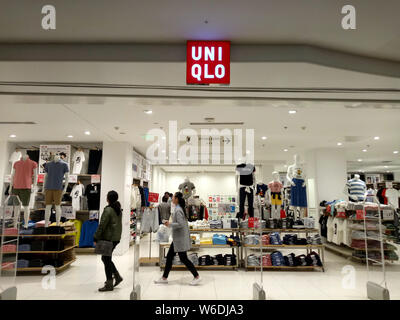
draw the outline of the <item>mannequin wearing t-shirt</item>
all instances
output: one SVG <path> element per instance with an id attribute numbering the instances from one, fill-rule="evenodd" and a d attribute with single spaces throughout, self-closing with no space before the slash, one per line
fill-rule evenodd
<path id="1" fill-rule="evenodd" d="M 179 185 L 178 188 L 178 189 L 181 193 L 182 191 L 183 197 L 186 201 L 190 198 L 194 196 L 196 192 L 195 186 L 190 180 L 188 177 L 185 177 L 184 182 Z"/>
<path id="2" fill-rule="evenodd" d="M 350 201 L 355 202 L 364 201 L 367 195 L 367 190 L 365 182 L 360 179 L 360 175 L 356 174 L 355 174 L 353 179 L 348 180 L 345 186 L 343 193 L 348 196 Z"/>
<path id="3" fill-rule="evenodd" d="M 400 195 L 399 191 L 393 188 L 393 184 L 391 183 L 387 183 L 387 187 L 385 195 L 388 201 L 388 204 L 393 206 L 396 210 L 399 208 L 399 199 Z"/>
<path id="4" fill-rule="evenodd" d="M 273 179 L 272 181 L 268 183 L 268 192 L 271 205 L 271 215 L 273 219 L 279 219 L 280 217 L 280 208 L 282 204 L 283 196 L 283 186 L 281 182 L 279 180 L 279 173 L 275 171 L 272 174 Z"/>
<path id="5" fill-rule="evenodd" d="M 254 206 L 253 208 L 254 200 L 254 194 L 256 182 L 255 175 L 255 165 L 246 162 L 241 163 L 236 166 L 236 179 L 235 179 L 239 202 L 239 213 L 237 214 L 237 218 L 243 219 L 244 215 L 245 202 L 247 197 L 248 207 L 248 213 L 250 217 L 254 217 Z"/>
<path id="6" fill-rule="evenodd" d="M 287 174 L 287 179 L 291 185 L 291 194 L 290 205 L 295 207 L 295 212 L 297 212 L 297 208 L 301 209 L 300 210 L 300 218 L 303 218 L 307 216 L 306 211 L 307 207 L 306 180 L 306 175 L 304 169 L 304 165 L 300 161 L 300 156 L 296 154 L 294 157 L 294 163 L 288 167 Z"/>
<path id="7" fill-rule="evenodd" d="M 61 217 L 61 200 L 64 193 L 65 193 L 68 186 L 69 171 L 67 163 L 61 160 L 60 156 L 56 155 L 53 161 L 47 162 L 44 167 L 45 169 L 44 183 L 45 197 L 46 208 L 45 209 L 45 227 L 48 227 L 51 213 L 51 209 L 53 204 L 55 205 L 56 215 L 56 224 L 59 225 Z M 63 181 L 65 178 L 65 184 L 63 187 Z"/>
<path id="8" fill-rule="evenodd" d="M 24 154 L 20 160 L 15 162 L 12 169 L 10 186 L 11 194 L 16 195 L 19 197 L 23 207 L 24 213 L 24 227 L 27 229 L 30 215 L 30 211 L 29 204 L 31 196 L 32 191 L 36 188 L 37 183 L 38 171 L 38 164 L 34 161 L 30 160 L 28 155 Z"/>

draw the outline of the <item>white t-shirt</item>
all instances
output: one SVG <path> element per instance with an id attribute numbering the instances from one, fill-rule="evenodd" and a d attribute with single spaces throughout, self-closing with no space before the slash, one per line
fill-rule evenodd
<path id="1" fill-rule="evenodd" d="M 11 173 L 13 168 L 14 167 L 14 163 L 20 160 L 22 156 L 21 152 L 17 151 L 14 151 L 11 155 L 9 161 L 11 164 Z"/>
<path id="2" fill-rule="evenodd" d="M 73 212 L 76 212 L 78 210 L 80 210 L 80 199 L 84 192 L 84 186 L 81 184 L 77 184 L 72 188 L 71 195 L 70 193 L 72 200 L 72 206 Z"/>
<path id="3" fill-rule="evenodd" d="M 332 242 L 338 245 L 339 245 L 342 243 L 343 233 L 343 219 L 334 217 L 336 218 L 333 219 L 333 231 Z"/>
<path id="4" fill-rule="evenodd" d="M 83 162 L 85 161 L 85 157 L 83 152 L 81 151 L 76 151 L 74 154 L 72 159 L 73 163 L 73 174 L 80 174 L 82 169 Z"/>
<path id="5" fill-rule="evenodd" d="M 399 199 L 400 195 L 399 191 L 393 188 L 389 188 L 391 189 L 387 189 L 385 195 L 387 197 L 389 204 L 392 204 L 396 210 L 397 209 L 399 208 Z"/>
<path id="6" fill-rule="evenodd" d="M 332 242 L 333 236 L 333 217 L 331 216 L 328 217 L 327 226 L 327 240 L 328 242 Z"/>
<path id="7" fill-rule="evenodd" d="M 348 219 L 344 219 L 342 225 L 341 224 L 342 230 L 342 235 L 343 233 L 342 240 L 341 238 L 343 244 L 349 246 L 351 245 L 351 233 L 350 224 Z"/>

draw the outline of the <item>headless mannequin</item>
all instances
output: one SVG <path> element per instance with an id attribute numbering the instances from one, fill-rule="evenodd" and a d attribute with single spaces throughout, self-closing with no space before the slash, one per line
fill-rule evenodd
<path id="1" fill-rule="evenodd" d="M 190 181 L 189 177 L 185 177 L 184 182 L 185 183 L 180 184 L 178 188 L 180 192 L 182 192 L 186 201 L 190 198 L 191 198 L 196 194 L 196 190 L 193 183 Z M 189 190 L 189 192 L 191 192 L 190 196 L 189 196 L 185 198 L 184 186 L 188 184 L 193 184 L 193 189 Z"/>
<path id="2" fill-rule="evenodd" d="M 30 211 L 29 204 L 27 206 L 23 206 L 24 216 L 24 228 L 27 228 L 28 226 L 29 219 L 30 215 Z M 35 170 L 34 168 L 33 179 L 33 183 L 31 189 L 31 193 L 33 192 L 37 185 L 38 171 L 37 167 Z M 12 190 L 15 173 L 15 169 L 13 167 L 12 169 L 10 186 L 10 190 Z M 26 154 L 24 154 L 21 159 L 24 161 L 28 160 L 29 158 L 30 157 Z"/>
<path id="3" fill-rule="evenodd" d="M 46 205 L 45 212 L 45 227 L 48 227 L 50 219 L 52 205 Z M 57 227 L 60 223 L 62 210 L 61 209 L 61 205 L 55 205 L 56 215 L 56 221 Z M 68 183 L 69 175 L 67 171 L 64 175 L 65 183 L 62 195 L 64 195 L 68 186 Z M 60 156 L 56 155 L 53 161 L 57 162 L 61 161 Z M 48 174 L 46 173 L 44 177 L 44 186 L 46 185 L 47 177 L 48 179 Z"/>
<path id="4" fill-rule="evenodd" d="M 256 183 L 255 174 L 256 173 L 252 172 L 252 181 L 253 181 L 252 185 L 243 185 L 240 183 L 240 179 L 241 175 L 239 171 L 237 170 L 236 169 L 236 174 L 235 181 L 237 193 L 237 198 L 239 202 L 239 207 L 240 205 L 240 190 L 245 187 L 245 192 L 248 193 L 252 193 L 253 195 L 251 198 L 254 199 L 254 193 L 255 189 L 256 191 Z M 240 163 L 247 164 L 246 160 L 248 160 L 244 157 L 243 162 L 239 162 L 238 165 L 242 164 Z M 237 217 L 241 218 L 242 220 L 243 216 L 239 216 L 245 213 L 240 211 Z M 247 203 L 249 207 L 253 205 L 254 204 Z M 254 214 L 249 212 L 250 217 L 251 216 L 255 215 Z M 247 197 L 248 202 L 249 202 L 249 197 Z"/>
<path id="5" fill-rule="evenodd" d="M 274 204 L 274 205 L 271 203 L 275 203 L 276 200 L 273 200 L 273 198 L 271 194 L 272 191 L 270 187 L 269 186 L 268 193 L 271 205 L 271 215 L 273 219 L 279 219 L 280 217 L 280 205 Z M 280 183 L 279 178 L 279 173 L 275 171 L 272 174 L 273 179 L 269 184 L 269 185 L 272 184 Z M 280 194 L 281 204 L 283 200 L 283 188 L 281 188 Z"/>
<path id="6" fill-rule="evenodd" d="M 343 193 L 351 199 L 355 201 L 359 201 L 358 197 L 354 195 L 351 195 L 349 192 L 348 186 L 346 185 L 343 191 Z M 354 176 L 354 180 L 359 181 L 361 182 L 362 180 L 361 181 L 360 176 L 359 174 L 355 174 Z M 367 191 L 364 196 L 365 199 L 367 195 Z"/>
<path id="7" fill-rule="evenodd" d="M 287 174 L 287 179 L 290 183 L 292 187 L 295 187 L 296 185 L 295 181 L 299 179 L 303 180 L 301 187 L 305 188 L 306 186 L 306 175 L 304 171 L 304 167 L 302 163 L 300 163 L 300 156 L 296 154 L 295 156 L 294 154 L 294 164 L 293 164 L 288 167 Z M 299 208 L 300 210 L 300 217 L 298 218 L 303 218 L 307 216 L 307 214 L 306 207 L 294 206 L 295 208 L 295 212 L 297 212 Z"/>

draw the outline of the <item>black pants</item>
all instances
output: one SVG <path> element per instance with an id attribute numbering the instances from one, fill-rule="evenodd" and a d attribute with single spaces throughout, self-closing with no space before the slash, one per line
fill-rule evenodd
<path id="1" fill-rule="evenodd" d="M 90 150 L 89 153 L 88 172 L 88 174 L 97 174 L 99 169 L 100 164 L 102 157 L 102 150 Z"/>
<path id="2" fill-rule="evenodd" d="M 248 193 L 244 190 L 246 190 L 246 187 L 241 187 L 239 191 L 239 213 L 238 217 L 242 219 L 244 215 L 244 211 L 246 196 L 248 200 L 248 213 L 250 217 L 254 217 L 254 212 L 253 203 L 254 199 L 253 188 L 250 188 L 251 193 Z"/>
<path id="3" fill-rule="evenodd" d="M 112 279 L 113 274 L 119 273 L 118 272 L 112 260 L 112 256 L 102 256 L 101 258 L 104 264 L 105 272 L 107 281 L 108 280 L 112 280 L 113 278 Z M 113 251 L 117 245 L 118 245 L 119 241 L 114 241 L 113 244 Z"/>
<path id="4" fill-rule="evenodd" d="M 169 272 L 171 271 L 173 263 L 173 259 L 175 255 L 174 246 L 173 242 L 171 245 L 167 254 L 166 260 L 166 264 L 163 276 L 164 278 L 168 278 Z M 194 277 L 198 277 L 198 273 L 195 267 L 192 262 L 188 259 L 187 254 L 186 252 L 178 252 L 178 253 L 180 260 L 187 268 L 193 275 Z"/>

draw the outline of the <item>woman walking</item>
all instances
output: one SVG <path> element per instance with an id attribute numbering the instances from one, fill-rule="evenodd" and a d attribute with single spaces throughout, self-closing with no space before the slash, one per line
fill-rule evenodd
<path id="1" fill-rule="evenodd" d="M 172 235 L 173 241 L 169 249 L 166 260 L 166 264 L 163 276 L 154 282 L 157 284 L 168 284 L 168 275 L 172 268 L 173 260 L 175 253 L 178 253 L 180 260 L 194 276 L 194 278 L 190 283 L 190 285 L 196 285 L 200 283 L 201 279 L 194 265 L 187 257 L 187 253 L 191 248 L 191 242 L 188 223 L 185 213 L 185 201 L 181 192 L 177 192 L 173 197 L 172 202 L 176 205 L 174 213 L 172 215 L 172 222 L 164 221 L 164 224 L 172 228 Z"/>
<path id="2" fill-rule="evenodd" d="M 101 216 L 101 220 L 97 230 L 94 236 L 94 241 L 96 242 L 102 240 L 111 241 L 113 244 L 113 251 L 120 241 L 122 229 L 122 211 L 120 202 L 118 200 L 118 193 L 114 191 L 110 191 L 107 195 L 108 206 L 104 210 Z M 99 289 L 100 292 L 109 291 L 113 291 L 113 288 L 123 281 L 123 278 L 121 277 L 112 260 L 112 256 L 101 256 L 104 264 L 106 279 L 105 286 Z M 113 284 L 113 275 L 115 280 Z"/>

